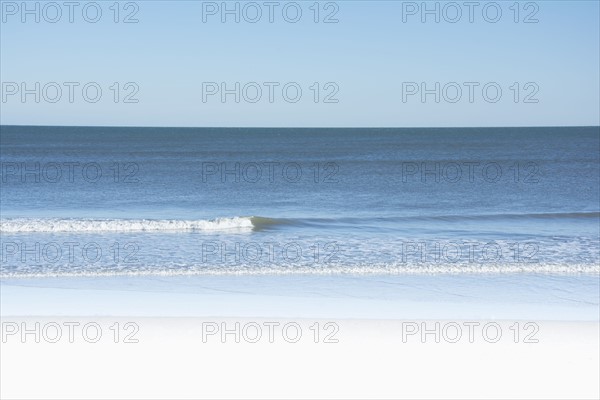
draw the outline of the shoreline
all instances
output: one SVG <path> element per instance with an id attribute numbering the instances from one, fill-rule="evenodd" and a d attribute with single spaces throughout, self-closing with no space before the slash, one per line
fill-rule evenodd
<path id="1" fill-rule="evenodd" d="M 392 319 L 418 318 L 423 319 L 525 319 L 571 321 L 600 321 L 599 308 L 600 279 L 594 275 L 478 275 L 398 276 L 388 275 L 366 276 L 225 276 L 155 277 L 68 278 L 0 280 L 1 316 L 27 315 L 50 316 L 69 315 L 191 317 L 219 316 L 228 317 L 262 317 Z"/>

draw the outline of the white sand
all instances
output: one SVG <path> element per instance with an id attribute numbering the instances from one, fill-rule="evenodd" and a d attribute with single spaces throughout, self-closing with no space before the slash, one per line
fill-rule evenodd
<path id="1" fill-rule="evenodd" d="M 490 343 L 477 333 L 472 344 L 466 335 L 458 343 L 436 342 L 434 336 L 429 334 L 423 344 L 419 335 L 410 336 L 403 342 L 402 333 L 407 321 L 375 320 L 258 319 L 252 318 L 92 318 L 10 317 L 2 320 L 32 329 L 40 322 L 41 343 L 30 333 L 23 344 L 19 334 L 8 336 L 2 346 L 1 362 L 2 398 L 248 398 L 367 398 L 598 398 L 599 368 L 598 324 L 591 322 L 538 322 L 537 343 L 515 343 L 509 327 L 515 321 L 496 321 L 504 332 L 498 342 Z M 87 343 L 80 328 L 91 321 L 102 328 L 102 335 L 97 343 Z M 67 323 L 80 323 L 73 332 L 74 343 L 69 343 L 66 327 L 60 342 L 52 344 L 45 341 L 56 337 L 54 325 L 65 327 Z M 240 343 L 235 343 L 235 333 L 226 334 L 224 342 L 219 334 L 208 335 L 216 325 L 235 331 L 236 322 L 240 327 Z M 139 343 L 123 343 L 127 322 L 136 324 L 140 329 L 131 339 L 138 339 Z M 340 328 L 332 338 L 338 343 L 325 343 L 324 334 L 334 330 L 324 328 L 328 321 Z M 256 344 L 247 341 L 256 339 L 256 325 L 262 328 L 262 337 Z M 119 343 L 114 343 L 114 323 L 119 322 Z M 315 321 L 319 323 L 320 338 L 314 344 Z M 435 321 L 409 321 L 429 327 L 434 327 Z M 297 338 L 297 325 L 303 333 L 295 344 L 287 342 Z M 273 326 L 273 343 L 269 343 L 268 326 Z M 95 329 L 88 328 L 88 340 L 96 337 Z M 282 327 L 289 323 L 286 337 Z M 451 321 L 462 326 L 466 321 Z M 438 321 L 443 326 L 450 321 Z"/>
<path id="2" fill-rule="evenodd" d="M 363 280 L 351 287 L 341 279 L 318 288 L 322 281 L 313 282 L 260 279 L 261 285 L 273 285 L 272 289 L 249 284 L 248 280 L 189 282 L 187 289 L 180 285 L 175 293 L 158 283 L 138 285 L 126 280 L 105 285 L 100 281 L 53 281 L 2 284 L 1 296 L 3 341 L 0 358 L 1 398 L 544 398 L 599 398 L 600 356 L 598 306 L 594 301 L 594 285 L 570 292 L 543 284 L 519 294 L 500 278 L 485 288 L 433 280 L 422 285 L 405 280 L 402 292 L 386 295 L 383 284 L 366 287 Z M 422 337 L 423 327 L 432 332 Z M 222 337 L 223 329 L 231 331 Z"/>

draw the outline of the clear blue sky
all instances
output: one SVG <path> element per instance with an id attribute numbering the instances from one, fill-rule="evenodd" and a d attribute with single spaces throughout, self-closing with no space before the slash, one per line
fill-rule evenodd
<path id="1" fill-rule="evenodd" d="M 420 11 L 421 2 L 379 1 L 337 1 L 337 24 L 321 22 L 336 7 L 320 1 L 319 23 L 314 23 L 314 1 L 298 1 L 303 14 L 298 23 L 285 22 L 282 9 L 288 2 L 278 2 L 270 24 L 267 5 L 258 0 L 263 16 L 257 23 L 246 22 L 242 13 L 238 24 L 230 14 L 222 24 L 220 9 L 214 16 L 208 13 L 223 2 L 179 1 L 139 1 L 125 9 L 126 2 L 120 2 L 119 21 L 134 10 L 137 23 L 114 23 L 113 1 L 99 1 L 102 14 L 98 23 L 86 22 L 82 15 L 83 1 L 74 9 L 73 22 L 69 22 L 69 9 L 60 1 L 62 16 L 55 24 L 47 21 L 56 17 L 56 10 L 40 1 L 40 22 L 36 24 L 34 15 L 22 14 L 22 2 L 2 2 L 0 75 L 3 83 L 1 124 L 66 125 L 197 126 L 393 126 L 496 126 L 599 125 L 600 16 L 599 1 L 544 1 L 519 3 L 519 23 L 515 23 L 514 1 L 498 2 L 502 15 L 497 23 L 487 22 L 483 14 L 484 1 L 474 8 L 473 22 L 469 22 L 469 9 L 460 1 L 462 16 L 456 23 L 445 21 L 456 17 L 456 10 L 440 1 L 440 23 L 431 14 L 423 24 Z M 203 82 L 225 82 L 229 88 L 257 81 L 263 92 L 259 102 L 234 101 L 234 95 L 228 95 L 224 104 L 219 94 L 210 96 L 203 102 Z M 461 86 L 462 98 L 454 103 L 428 95 L 423 104 L 419 93 L 402 99 L 409 87 L 402 82 L 426 83 L 431 90 L 440 81 L 440 95 L 445 84 L 455 82 Z M 37 81 L 42 86 L 52 81 L 62 85 L 62 97 L 55 104 L 28 94 L 23 102 L 11 83 L 34 89 Z M 129 81 L 138 86 L 137 103 L 114 103 L 112 83 L 119 82 L 121 96 L 133 91 L 136 86 L 123 87 Z M 104 92 L 97 104 L 84 101 L 81 88 L 88 82 L 96 82 Z M 287 82 L 297 82 L 303 95 L 297 103 L 286 102 L 280 90 Z M 502 89 L 502 97 L 494 104 L 482 97 L 482 86 L 493 81 Z M 263 82 L 277 82 L 272 103 L 268 99 L 269 89 Z M 323 103 L 324 96 L 338 87 L 339 91 L 333 96 L 337 103 Z M 65 82 L 77 82 L 71 104 Z M 477 82 L 472 103 L 465 82 Z M 320 83 L 319 103 L 314 103 L 314 82 Z M 533 93 L 537 103 L 523 103 L 525 95 Z M 495 19 L 495 6 L 488 6 L 486 17 Z M 246 18 L 254 18 L 256 9 L 247 6 Z M 515 82 L 519 82 L 519 102 L 514 102 Z M 294 5 L 287 7 L 287 18 L 294 19 Z M 522 22 L 531 12 L 538 23 Z M 452 99 L 457 94 L 451 84 L 446 95 Z M 50 84 L 47 95 L 53 99 L 56 90 Z M 95 8 L 87 7 L 88 17 L 94 19 Z M 248 97 L 255 97 L 255 88 L 248 86 Z M 32 10 L 37 2 L 26 2 Z M 429 2 L 427 7 L 434 8 L 437 2 Z M 246 2 L 240 2 L 240 13 Z"/>

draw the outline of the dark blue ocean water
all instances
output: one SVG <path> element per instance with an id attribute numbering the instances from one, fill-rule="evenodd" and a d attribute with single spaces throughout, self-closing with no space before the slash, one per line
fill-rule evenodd
<path id="1" fill-rule="evenodd" d="M 336 129 L 269 129 L 38 127 L 1 126 L 0 137 L 1 177 L 1 276 L 138 275 L 304 273 L 527 273 L 531 272 L 598 273 L 600 260 L 600 128 Z"/>

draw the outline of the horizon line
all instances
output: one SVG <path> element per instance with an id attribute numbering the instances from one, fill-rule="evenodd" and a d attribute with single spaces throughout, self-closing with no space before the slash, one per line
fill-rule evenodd
<path id="1" fill-rule="evenodd" d="M 486 126 L 291 126 L 198 126 L 155 126 L 133 125 L 48 125 L 42 124 L 38 125 L 20 124 L 0 124 L 0 127 L 70 127 L 93 128 L 167 128 L 190 129 L 482 129 L 513 128 L 600 128 L 600 125 L 528 125 Z"/>

